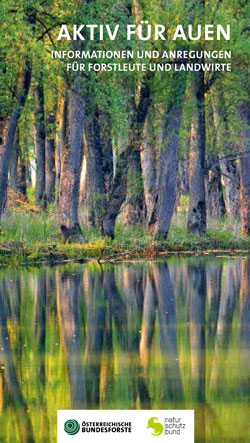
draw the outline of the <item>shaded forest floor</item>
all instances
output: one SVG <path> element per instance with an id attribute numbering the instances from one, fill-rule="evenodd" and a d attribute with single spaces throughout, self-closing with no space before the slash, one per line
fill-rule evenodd
<path id="1" fill-rule="evenodd" d="M 230 223 L 229 219 L 219 220 L 208 219 L 208 229 L 207 234 L 201 237 L 186 232 L 186 205 L 181 204 L 173 220 L 167 240 L 156 241 L 140 226 L 132 227 L 124 227 L 118 223 L 116 228 L 115 239 L 103 238 L 97 229 L 86 229 L 82 223 L 82 228 L 85 240 L 83 244 L 63 244 L 59 242 L 57 233 L 56 218 L 53 206 L 45 212 L 41 212 L 35 205 L 21 202 L 17 205 L 10 205 L 0 224 L 0 265 L 14 265 L 23 264 L 32 265 L 46 262 L 51 263 L 63 262 L 68 260 L 83 261 L 94 258 L 100 262 L 133 259 L 154 259 L 169 254 L 186 253 L 190 254 L 201 253 L 213 253 L 218 254 L 222 252 L 231 254 L 240 253 L 250 253 L 250 237 L 240 235 L 240 227 L 238 222 Z"/>

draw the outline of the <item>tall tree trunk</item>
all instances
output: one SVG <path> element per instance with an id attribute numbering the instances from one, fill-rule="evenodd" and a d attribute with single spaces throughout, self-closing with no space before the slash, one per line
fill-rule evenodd
<path id="1" fill-rule="evenodd" d="M 59 96 L 59 100 L 57 109 L 56 122 L 57 127 L 58 131 L 57 135 L 55 155 L 56 178 L 56 188 L 59 189 L 60 183 L 61 170 L 62 156 L 63 148 L 66 143 L 66 135 L 67 117 L 68 97 L 66 92 L 62 92 Z"/>
<path id="2" fill-rule="evenodd" d="M 85 101 L 81 93 L 80 79 L 76 79 L 73 84 L 72 88 L 69 92 L 68 104 L 67 133 L 65 144 L 63 150 L 58 206 L 58 223 L 59 233 L 63 242 L 70 241 L 82 242 L 83 238 L 79 224 L 78 213 L 79 191 L 80 177 L 82 154 L 82 142 L 84 123 L 84 109 Z"/>
<path id="3" fill-rule="evenodd" d="M 179 135 L 182 113 L 182 109 L 185 92 L 185 82 L 182 75 L 179 73 L 173 76 L 172 87 L 172 97 L 167 109 L 167 113 L 164 115 L 162 127 L 160 131 L 160 137 L 158 142 L 160 149 L 158 156 L 156 186 L 153 193 L 153 209 L 148 224 L 148 228 L 155 238 L 165 238 L 167 237 L 174 210 L 176 195 L 177 156 L 179 141 Z"/>
<path id="4" fill-rule="evenodd" d="M 11 157 L 12 148 L 18 121 L 26 101 L 30 85 L 31 75 L 31 67 L 29 59 L 25 59 L 23 68 L 18 80 L 16 93 L 12 105 L 11 109 L 7 117 L 0 117 L 0 218 L 2 216 L 6 201 L 8 177 L 9 166 Z"/>
<path id="5" fill-rule="evenodd" d="M 235 220 L 239 217 L 240 207 L 240 197 L 239 193 L 240 185 L 240 178 L 238 169 L 236 161 L 234 159 L 230 159 L 220 158 L 220 168 L 222 176 L 222 183 L 224 184 L 225 192 L 225 202 L 226 212 L 231 220 Z"/>
<path id="6" fill-rule="evenodd" d="M 37 83 L 34 88 L 35 105 L 34 112 L 35 117 L 34 124 L 35 153 L 36 161 L 36 170 L 35 193 L 35 199 L 37 203 L 42 205 L 42 207 L 46 207 L 45 182 L 45 126 L 44 103 L 43 78 L 42 73 L 40 73 L 38 78 Z"/>
<path id="7" fill-rule="evenodd" d="M 211 95 L 211 99 L 216 136 L 215 142 L 217 150 L 221 153 L 219 157 L 219 164 L 221 176 L 221 181 L 225 189 L 225 209 L 227 214 L 231 220 L 235 220 L 238 216 L 239 212 L 239 175 L 236 163 L 234 159 L 227 158 L 225 155 L 225 144 L 230 153 L 232 147 L 228 142 L 229 136 L 228 123 L 225 111 L 225 102 L 221 85 L 220 85 L 214 89 Z"/>
<path id="8" fill-rule="evenodd" d="M 143 183 L 144 197 L 145 204 L 146 208 L 146 219 L 148 223 L 152 214 L 153 209 L 154 205 L 154 199 L 153 195 L 156 184 L 156 153 L 155 138 L 152 125 L 152 120 L 154 117 L 153 113 L 149 111 L 148 115 L 146 119 L 143 131 L 141 150 L 141 163 Z"/>
<path id="9" fill-rule="evenodd" d="M 14 142 L 13 147 L 12 159 L 11 163 L 9 179 L 9 187 L 13 189 L 22 195 L 25 200 L 27 196 L 26 173 L 26 165 L 24 160 L 23 155 L 20 149 L 19 136 L 19 129 L 17 128 Z"/>
<path id="10" fill-rule="evenodd" d="M 161 147 L 157 169 L 157 178 L 156 187 L 154 193 L 154 199 L 153 210 L 150 218 L 148 224 L 149 231 L 153 234 L 155 238 L 166 238 L 168 234 L 169 229 L 174 209 L 176 194 L 177 155 L 179 139 L 179 132 L 181 120 L 182 108 L 178 105 L 169 110 L 165 125 L 163 132 Z"/>
<path id="11" fill-rule="evenodd" d="M 83 139 L 84 147 L 84 152 L 86 163 L 86 172 L 85 174 L 81 198 L 86 208 L 87 216 L 87 226 L 102 227 L 102 220 L 105 208 L 105 192 L 104 169 L 104 165 L 101 139 L 100 134 L 99 115 L 97 110 L 94 112 L 90 112 L 88 116 L 85 117 L 84 128 L 84 135 Z"/>
<path id="12" fill-rule="evenodd" d="M 200 235 L 206 232 L 206 213 L 205 190 L 205 99 L 204 95 L 205 91 L 204 82 L 204 72 L 195 73 L 191 81 L 191 100 L 192 106 L 191 129 L 190 139 L 189 180 L 190 191 L 189 196 L 189 206 L 187 227 L 188 233 L 196 233 Z"/>
<path id="13" fill-rule="evenodd" d="M 144 124 L 150 104 L 150 90 L 146 80 L 145 83 L 141 86 L 140 91 L 139 104 L 135 108 L 134 114 L 131 125 L 129 141 L 128 145 L 118 159 L 117 169 L 111 189 L 106 208 L 105 215 L 103 221 L 103 234 L 114 238 L 114 232 L 115 222 L 122 204 L 126 198 L 128 181 L 127 174 L 129 164 L 134 161 L 140 164 L 140 149 Z"/>
<path id="14" fill-rule="evenodd" d="M 249 103 L 240 103 L 239 110 L 239 117 L 242 124 L 241 134 L 240 141 L 240 150 L 242 155 L 240 157 L 240 205 L 241 227 L 242 234 L 250 235 L 250 107 Z"/>
<path id="15" fill-rule="evenodd" d="M 55 166 L 55 117 L 54 112 L 49 111 L 46 116 L 46 143 L 45 150 L 46 172 L 46 201 L 50 203 L 54 202 L 55 198 L 55 181 L 56 177 Z"/>
<path id="16" fill-rule="evenodd" d="M 17 168 L 18 186 L 18 191 L 26 200 L 27 196 L 27 176 L 26 171 L 27 173 L 27 167 L 26 162 L 21 151 L 19 151 L 19 155 Z"/>
<path id="17" fill-rule="evenodd" d="M 132 155 L 130 157 L 130 161 L 128 165 L 127 172 L 127 184 L 126 201 L 125 199 L 122 215 L 123 224 L 126 226 L 134 226 L 138 223 L 142 223 L 143 219 L 143 210 L 144 206 L 143 195 L 143 187 L 141 165 L 140 158 L 140 154 L 139 150 L 134 150 Z"/>
<path id="18" fill-rule="evenodd" d="M 219 160 L 216 155 L 211 161 L 215 164 L 209 172 L 207 177 L 206 188 L 206 193 L 207 211 L 209 215 L 215 218 L 221 219 L 225 214 L 226 210 L 225 205 L 223 194 L 221 179 L 221 174 Z"/>
<path id="19" fill-rule="evenodd" d="M 185 196 L 189 194 L 188 172 L 188 158 L 184 157 L 178 160 L 177 171 L 177 199 L 176 197 L 177 203 L 179 203 L 181 196 Z"/>

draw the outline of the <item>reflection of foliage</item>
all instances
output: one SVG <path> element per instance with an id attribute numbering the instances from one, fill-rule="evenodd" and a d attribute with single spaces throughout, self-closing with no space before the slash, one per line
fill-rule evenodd
<path id="1" fill-rule="evenodd" d="M 183 408 L 184 403 L 178 403 L 167 394 L 177 388 L 175 374 L 169 372 L 172 363 L 168 356 L 170 342 L 163 346 L 160 327 L 166 328 L 169 321 L 170 328 L 176 327 L 178 350 L 177 360 L 180 370 L 186 408 L 196 408 L 198 414 L 206 409 L 207 418 L 206 433 L 208 442 L 216 441 L 219 434 L 227 438 L 237 432 L 245 439 L 244 426 L 240 429 L 232 419 L 244 410 L 242 417 L 246 416 L 249 391 L 249 344 L 247 340 L 247 312 L 248 295 L 245 284 L 249 267 L 249 261 L 230 259 L 193 258 L 179 259 L 174 257 L 168 260 L 169 271 L 174 289 L 174 301 L 167 301 L 175 304 L 177 323 L 172 325 L 170 317 L 164 326 L 157 312 L 157 301 L 152 302 L 155 313 L 152 342 L 149 349 L 150 357 L 145 366 L 145 359 L 139 357 L 139 340 L 145 332 L 146 306 L 141 306 L 147 290 L 145 284 L 158 275 L 152 296 L 158 298 L 161 280 L 167 282 L 166 265 L 147 263 L 112 265 L 99 265 L 91 263 L 87 265 L 68 264 L 61 268 L 0 270 L 0 295 L 4 294 L 9 310 L 0 314 L 8 317 L 9 338 L 20 387 L 28 408 L 35 434 L 35 441 L 42 442 L 44 437 L 43 421 L 47 416 L 49 434 L 46 441 L 56 441 L 56 409 L 70 409 L 71 405 L 67 357 L 67 350 L 63 344 L 59 323 L 57 299 L 59 281 L 64 281 L 66 294 L 69 281 L 74 282 L 80 325 L 79 333 L 81 338 L 83 352 L 86 346 L 87 334 L 104 334 L 102 348 L 91 348 L 91 358 L 85 355 L 85 365 L 82 358 L 82 369 L 87 375 L 86 384 L 92 385 L 96 376 L 99 380 L 100 398 L 99 408 L 104 409 L 125 409 L 143 406 L 143 401 L 148 401 L 145 394 L 148 389 L 151 409 Z M 195 405 L 193 389 L 195 375 L 194 364 L 198 364 L 197 355 L 205 350 L 190 348 L 190 328 L 196 326 L 187 322 L 190 301 L 187 297 L 187 269 L 194 285 L 188 297 L 197 297 L 196 290 L 200 272 L 206 268 L 208 293 L 205 299 L 207 317 L 206 332 L 211 327 L 210 322 L 217 318 L 220 324 L 206 344 L 206 405 Z M 19 442 L 19 429 L 16 425 L 16 408 L 7 403 L 8 395 L 4 387 L 3 427 L 1 431 L 7 441 Z M 104 329 L 98 331 L 99 323 L 94 325 L 92 316 L 105 311 Z M 215 287 L 219 289 L 219 300 L 216 317 L 215 306 L 210 299 Z M 231 296 L 235 299 L 238 305 L 230 314 Z M 197 432 L 204 433 L 204 423 L 199 423 Z M 44 325 L 45 341 L 41 342 L 41 326 Z M 40 311 L 39 306 L 47 300 L 45 311 Z M 224 336 L 223 342 L 228 344 L 221 348 L 221 330 Z M 240 301 L 238 297 L 240 289 L 245 298 Z M 41 377 L 41 371 L 45 371 L 44 382 Z M 1 374 L 5 377 L 6 367 Z M 228 311 L 228 318 L 222 315 Z M 89 372 L 86 364 L 93 369 Z M 95 347 L 100 345 L 95 340 Z M 41 343 L 45 346 L 42 352 Z M 218 278 L 222 278 L 220 286 Z M 67 329 L 67 321 L 63 327 Z"/>

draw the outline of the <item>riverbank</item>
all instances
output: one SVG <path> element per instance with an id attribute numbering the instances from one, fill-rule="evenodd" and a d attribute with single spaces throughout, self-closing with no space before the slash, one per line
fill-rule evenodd
<path id="1" fill-rule="evenodd" d="M 228 221 L 208 220 L 208 229 L 207 234 L 201 237 L 186 232 L 186 212 L 180 212 L 175 215 L 167 240 L 156 241 L 140 226 L 125 228 L 117 224 L 115 239 L 103 238 L 97 229 L 86 229 L 82 223 L 84 239 L 83 244 L 63 244 L 58 241 L 55 215 L 53 211 L 45 213 L 19 211 L 12 208 L 1 221 L 0 230 L 0 265 L 4 266 L 25 265 L 38 265 L 44 263 L 56 264 L 66 261 L 77 261 L 81 262 L 93 259 L 102 262 L 136 259 L 144 259 L 149 260 L 163 257 L 170 254 L 231 254 L 250 254 L 250 237 L 241 235 L 239 226 L 237 222 L 233 225 L 229 225 Z"/>

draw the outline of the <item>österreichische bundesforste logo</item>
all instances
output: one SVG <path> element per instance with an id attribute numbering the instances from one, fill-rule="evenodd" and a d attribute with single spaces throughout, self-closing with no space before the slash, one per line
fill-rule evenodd
<path id="1" fill-rule="evenodd" d="M 147 429 L 150 428 L 152 428 L 154 432 L 151 434 L 154 436 L 158 436 L 162 434 L 163 430 L 164 429 L 162 424 L 154 421 L 157 421 L 158 419 L 157 417 L 153 417 L 148 420 L 148 424 Z"/>
<path id="2" fill-rule="evenodd" d="M 75 435 L 79 432 L 80 428 L 80 426 L 78 422 L 76 420 L 72 419 L 71 420 L 67 420 L 64 425 L 64 430 L 67 434 L 71 435 Z"/>

